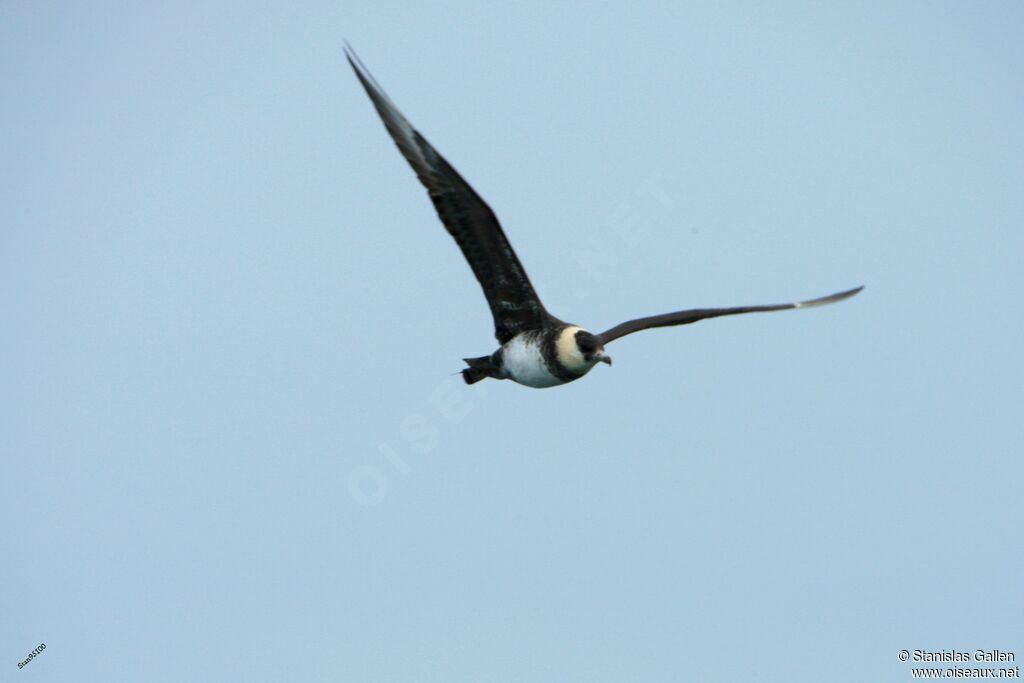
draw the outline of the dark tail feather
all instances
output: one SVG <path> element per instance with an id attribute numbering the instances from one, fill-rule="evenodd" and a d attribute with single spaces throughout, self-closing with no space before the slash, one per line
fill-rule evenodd
<path id="1" fill-rule="evenodd" d="M 466 384 L 473 384 L 482 380 L 488 377 L 488 374 L 484 371 L 477 368 L 467 368 L 461 371 Z"/>
<path id="2" fill-rule="evenodd" d="M 497 369 L 494 364 L 491 356 L 483 356 L 485 357 L 463 359 L 470 366 L 462 370 L 463 380 L 468 384 L 473 384 L 482 380 L 488 377 L 497 377 Z"/>

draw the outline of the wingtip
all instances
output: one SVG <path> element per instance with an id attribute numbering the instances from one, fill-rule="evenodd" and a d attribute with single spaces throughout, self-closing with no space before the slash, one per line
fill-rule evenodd
<path id="1" fill-rule="evenodd" d="M 860 286 L 834 294 L 829 297 L 825 297 L 828 299 L 833 299 L 836 301 L 840 301 L 854 296 L 860 293 L 865 288 L 865 284 Z"/>
<path id="2" fill-rule="evenodd" d="M 343 39 L 343 51 L 348 61 L 353 68 L 356 68 L 355 60 L 357 59 L 356 53 L 347 39 Z"/>
<path id="3" fill-rule="evenodd" d="M 865 288 L 865 284 L 851 289 L 846 290 L 823 297 L 805 301 L 799 302 L 794 306 L 797 308 L 802 308 L 819 306 L 833 304 L 845 300 L 854 296 L 861 292 Z"/>
<path id="4" fill-rule="evenodd" d="M 381 96 L 386 98 L 383 89 L 377 82 L 367 67 L 362 62 L 360 58 L 348 41 L 343 39 L 345 56 L 367 91 L 374 90 Z"/>

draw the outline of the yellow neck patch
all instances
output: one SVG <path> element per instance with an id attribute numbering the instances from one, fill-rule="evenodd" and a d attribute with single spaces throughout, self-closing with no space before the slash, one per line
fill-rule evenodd
<path id="1" fill-rule="evenodd" d="M 556 342 L 556 353 L 558 361 L 565 367 L 574 371 L 585 371 L 593 364 L 586 361 L 578 347 L 576 341 L 575 336 L 582 328 L 575 326 L 569 326 L 562 330 Z"/>

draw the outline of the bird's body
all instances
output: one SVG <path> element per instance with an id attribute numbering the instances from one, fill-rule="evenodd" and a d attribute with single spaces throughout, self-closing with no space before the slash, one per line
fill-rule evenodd
<path id="1" fill-rule="evenodd" d="M 524 331 L 507 342 L 496 352 L 497 358 L 491 361 L 496 368 L 496 374 L 526 386 L 537 388 L 546 388 L 570 382 L 583 376 L 599 362 L 606 362 L 606 357 L 586 359 L 578 348 L 575 335 L 583 330 L 575 325 L 560 325 L 541 329 Z"/>
<path id="2" fill-rule="evenodd" d="M 542 304 L 492 210 L 441 155 L 416 131 L 376 83 L 351 50 L 346 48 L 348 60 L 397 146 L 427 190 L 441 220 L 460 248 L 482 288 L 494 318 L 495 332 L 500 348 L 489 356 L 464 359 L 468 366 L 461 372 L 468 385 L 486 378 L 508 379 L 529 387 L 544 388 L 565 384 L 584 376 L 598 363 L 611 364 L 611 358 L 604 353 L 604 346 L 615 339 L 644 329 L 687 324 L 703 319 L 744 313 L 774 311 L 830 304 L 854 296 L 862 287 L 803 302 L 741 307 L 685 310 L 627 321 L 597 335 L 579 326 L 568 324 L 551 315 Z"/>

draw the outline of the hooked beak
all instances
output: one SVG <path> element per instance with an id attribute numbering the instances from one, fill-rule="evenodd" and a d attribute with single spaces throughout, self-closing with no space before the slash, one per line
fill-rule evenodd
<path id="1" fill-rule="evenodd" d="M 598 362 L 604 363 L 610 366 L 612 365 L 612 358 L 604 354 L 604 352 L 599 352 L 595 357 Z"/>

